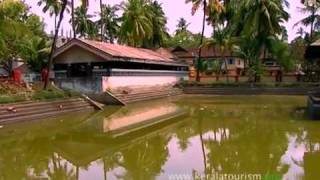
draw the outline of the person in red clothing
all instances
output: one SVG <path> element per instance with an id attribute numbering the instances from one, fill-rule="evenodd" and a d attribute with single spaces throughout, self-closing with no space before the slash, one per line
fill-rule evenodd
<path id="1" fill-rule="evenodd" d="M 45 82 L 48 76 L 48 71 L 46 67 L 44 67 L 41 71 L 41 81 Z"/>
<path id="2" fill-rule="evenodd" d="M 14 82 L 21 83 L 21 75 L 22 77 L 21 70 L 18 68 L 17 68 L 13 70 L 13 78 Z"/>

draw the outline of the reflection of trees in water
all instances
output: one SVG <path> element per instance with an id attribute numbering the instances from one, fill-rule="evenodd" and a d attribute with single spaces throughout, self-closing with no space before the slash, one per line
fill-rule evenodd
<path id="1" fill-rule="evenodd" d="M 50 159 L 49 157 L 50 153 L 49 148 L 50 150 L 50 145 L 45 142 L 44 139 L 32 139 L 35 138 L 29 135 L 25 135 L 28 137 L 26 138 L 21 137 L 16 139 L 16 141 L 11 141 L 10 143 L 2 144 L 0 148 L 0 179 L 23 179 L 29 177 L 39 176 L 47 170 Z"/>
<path id="2" fill-rule="evenodd" d="M 125 174 L 117 175 L 124 179 L 135 179 L 139 180 L 144 179 L 154 179 L 162 171 L 162 167 L 167 160 L 168 154 L 168 148 L 167 146 L 169 139 L 162 136 L 157 136 L 131 145 L 125 149 L 120 151 L 120 155 L 118 159 L 118 165 L 122 167 L 126 170 Z"/>
<path id="3" fill-rule="evenodd" d="M 70 163 L 67 163 L 69 162 L 63 160 L 58 154 L 54 153 L 51 157 L 52 168 L 49 168 L 47 172 L 48 177 L 51 179 L 56 180 L 54 179 L 65 180 L 72 180 L 77 179 L 77 175 L 75 170 L 74 169 L 72 165 L 70 168 Z"/>
<path id="4" fill-rule="evenodd" d="M 190 110 L 192 113 L 190 118 L 194 121 L 189 121 L 186 128 L 177 129 L 177 136 L 181 142 L 188 142 L 188 139 L 200 133 L 205 146 L 205 155 L 207 159 L 206 166 L 208 167 L 207 172 L 236 173 L 277 173 L 281 157 L 286 151 L 288 145 L 288 141 L 286 136 L 286 132 L 299 132 L 299 127 L 306 126 L 306 122 L 296 123 L 289 121 L 292 109 L 282 104 L 270 105 L 249 106 L 221 105 L 215 107 L 212 105 L 203 104 L 201 105 L 193 105 Z M 317 142 L 311 137 L 320 137 L 316 135 L 312 135 L 302 141 L 310 140 L 308 141 Z M 199 120 L 202 121 L 202 129 L 196 124 Z M 307 127 L 306 131 L 318 132 Z M 313 143 L 313 150 L 320 145 Z M 280 169 L 280 173 L 285 173 L 286 169 Z M 182 148 L 187 149 L 188 147 Z"/>

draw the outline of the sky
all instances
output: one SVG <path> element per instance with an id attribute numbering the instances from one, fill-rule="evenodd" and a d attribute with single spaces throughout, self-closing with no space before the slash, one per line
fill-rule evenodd
<path id="1" fill-rule="evenodd" d="M 163 9 L 165 12 L 168 19 L 167 27 L 170 33 L 174 33 L 179 18 L 182 17 L 184 18 L 190 23 L 189 30 L 195 33 L 199 33 L 201 30 L 202 19 L 202 15 L 201 11 L 197 12 L 193 17 L 191 14 L 191 4 L 185 4 L 185 0 L 158 0 L 162 5 Z M 293 25 L 297 22 L 303 18 L 303 14 L 299 13 L 298 7 L 301 7 L 300 0 L 289 0 L 290 4 L 289 12 L 291 17 L 289 21 L 285 25 L 287 28 L 289 36 L 289 42 L 296 37 L 296 32 L 298 28 L 293 29 Z M 53 30 L 54 24 L 53 17 L 51 17 L 47 14 L 44 14 L 41 7 L 37 6 L 38 0 L 25 0 L 26 3 L 31 7 L 31 11 L 39 16 L 43 17 L 44 21 L 46 24 L 46 30 L 49 34 Z M 99 10 L 99 0 L 89 0 L 90 5 L 89 12 L 91 14 L 96 14 Z M 69 21 L 71 15 L 65 15 L 65 19 L 62 26 L 64 33 L 71 30 L 71 27 Z M 113 4 L 118 4 L 124 0 L 103 0 L 103 3 L 108 4 L 115 5 Z M 212 28 L 208 25 L 205 32 L 206 36 L 210 36 L 212 32 Z M 79 0 L 75 0 L 76 6 L 80 5 Z M 307 31 L 307 29 L 304 30 Z"/>

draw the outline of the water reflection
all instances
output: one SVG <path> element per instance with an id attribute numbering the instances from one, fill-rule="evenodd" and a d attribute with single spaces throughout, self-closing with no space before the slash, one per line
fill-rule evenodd
<path id="1" fill-rule="evenodd" d="M 320 176 L 318 168 L 320 161 L 320 126 L 319 122 L 304 120 L 303 116 L 291 116 L 293 110 L 304 103 L 304 97 L 284 97 L 290 104 L 283 104 L 283 96 L 272 99 L 268 97 L 247 97 L 244 102 L 243 97 L 213 97 L 207 98 L 191 97 L 177 102 L 159 101 L 149 103 L 137 104 L 123 108 L 115 107 L 109 107 L 103 112 L 96 114 L 79 114 L 48 121 L 0 128 L 0 179 L 36 179 L 40 177 L 52 179 L 133 179 L 141 180 L 148 179 L 168 179 L 169 175 L 180 174 L 193 176 L 195 173 L 208 175 L 223 174 L 251 173 L 264 175 L 268 173 L 278 175 L 286 179 L 316 179 Z"/>

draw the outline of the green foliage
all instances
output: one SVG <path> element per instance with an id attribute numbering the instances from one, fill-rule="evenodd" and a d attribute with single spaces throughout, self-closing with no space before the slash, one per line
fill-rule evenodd
<path id="1" fill-rule="evenodd" d="M 121 4 L 121 8 L 124 12 L 122 18 L 122 23 L 120 28 L 119 37 L 119 42 L 122 43 L 132 46 L 138 47 L 142 47 L 144 39 L 150 39 L 152 36 L 153 29 L 152 18 L 153 15 L 149 8 L 149 3 L 145 0 L 129 0 L 124 3 Z"/>
<path id="2" fill-rule="evenodd" d="M 277 62 L 280 66 L 282 68 L 286 71 L 289 71 L 294 69 L 294 65 L 295 61 L 293 60 L 290 51 L 289 46 L 288 44 L 281 41 L 282 40 L 275 39 L 272 44 L 273 44 L 271 51 L 271 53 L 276 60 Z"/>
<path id="3" fill-rule="evenodd" d="M 0 104 L 11 103 L 17 102 L 26 101 L 26 97 L 23 95 L 0 95 Z"/>
<path id="4" fill-rule="evenodd" d="M 120 19 L 117 14 L 116 14 L 119 9 L 119 6 L 115 5 L 115 6 L 106 5 L 102 5 L 102 7 L 103 13 L 102 11 L 103 17 L 98 20 L 97 22 L 99 26 L 103 25 L 104 31 L 104 40 L 105 40 L 111 43 L 114 43 L 114 40 L 117 38 L 120 27 L 119 22 L 120 24 Z"/>
<path id="5" fill-rule="evenodd" d="M 177 28 L 175 32 L 175 34 L 178 34 L 183 32 L 187 32 L 189 30 L 187 30 L 189 25 L 191 24 L 189 23 L 188 23 L 186 19 L 182 18 L 181 17 L 178 21 Z"/>
<path id="6" fill-rule="evenodd" d="M 194 34 L 188 31 L 184 32 L 181 32 L 168 39 L 167 38 L 166 46 L 169 47 L 175 47 L 180 46 L 186 48 L 191 48 L 198 47 L 201 38 L 201 34 Z"/>
<path id="7" fill-rule="evenodd" d="M 43 52 L 41 51 L 42 47 L 37 46 L 29 47 L 33 43 L 36 38 L 38 42 L 41 41 L 46 41 L 46 36 L 44 32 L 44 24 L 38 16 L 29 13 L 29 9 L 27 5 L 20 1 L 6 0 L 0 3 L 0 64 L 10 73 L 12 69 L 12 63 L 13 61 L 21 58 L 27 62 L 32 61 L 34 65 L 38 63 L 41 65 L 44 59 L 46 59 L 44 55 L 39 55 Z M 33 50 L 32 57 L 30 51 L 28 51 L 26 47 L 30 48 L 34 48 Z"/>
<path id="8" fill-rule="evenodd" d="M 165 42 L 169 37 L 168 31 L 166 27 L 167 21 L 167 19 L 161 5 L 156 1 L 154 1 L 150 3 L 149 7 L 149 11 L 152 12 L 151 23 L 152 21 L 152 34 L 150 38 L 144 40 L 144 47 L 151 48 L 158 48 L 163 46 Z"/>
<path id="9" fill-rule="evenodd" d="M 98 27 L 96 23 L 91 20 L 91 17 L 92 19 L 93 15 L 88 14 L 88 8 L 83 6 L 79 6 L 81 7 L 76 8 L 74 16 L 75 18 L 75 26 L 76 34 L 80 34 L 80 37 L 83 37 L 93 39 L 97 38 L 98 32 Z"/>
<path id="10" fill-rule="evenodd" d="M 26 60 L 26 62 L 34 71 L 39 72 L 40 72 L 43 67 L 45 67 L 48 60 L 48 56 L 50 52 L 51 47 L 50 49 L 51 42 L 44 38 L 38 37 L 39 36 L 34 36 L 29 40 L 25 42 L 23 42 L 21 52 L 22 50 L 22 58 Z"/>
<path id="11" fill-rule="evenodd" d="M 45 100 L 56 99 L 63 98 L 65 97 L 65 93 L 64 95 L 63 91 L 59 91 L 47 90 L 40 90 L 42 91 L 37 91 L 33 94 L 32 99 L 37 100 Z"/>

